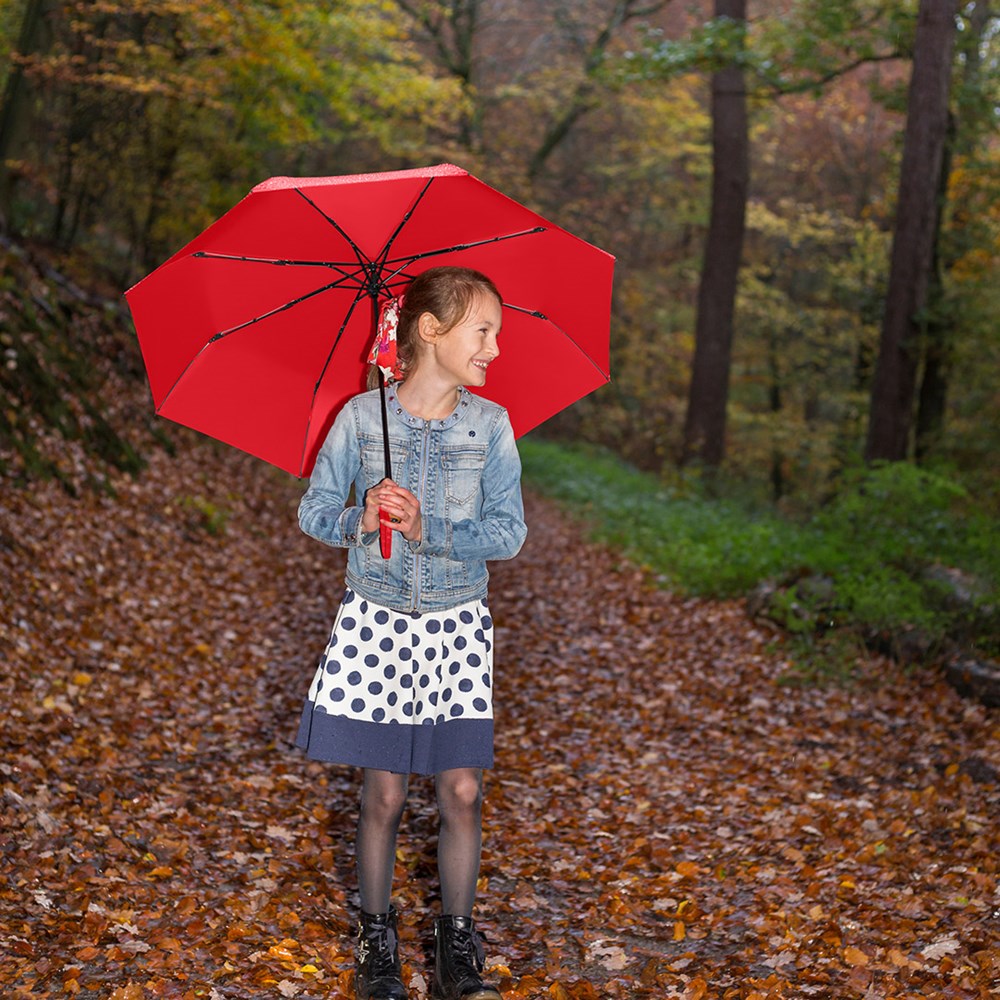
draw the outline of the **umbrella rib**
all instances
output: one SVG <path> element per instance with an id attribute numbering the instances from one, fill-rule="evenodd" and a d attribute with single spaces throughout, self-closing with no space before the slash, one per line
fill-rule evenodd
<path id="1" fill-rule="evenodd" d="M 358 270 L 348 270 L 349 265 L 341 262 L 256 257 L 241 255 L 232 255 L 203 251 L 194 252 L 191 257 L 267 264 L 274 266 L 314 267 L 324 267 L 336 270 L 346 278 L 357 280 Z"/>
<path id="2" fill-rule="evenodd" d="M 364 292 L 363 288 L 359 289 L 353 301 L 348 309 L 322 367 L 321 371 L 315 383 L 309 407 L 305 433 L 302 445 L 302 454 L 299 467 L 301 471 L 305 461 L 305 456 L 308 445 L 316 398 L 334 353 L 357 306 Z"/>
<path id="3" fill-rule="evenodd" d="M 414 200 L 412 204 L 402 217 L 397 227 L 385 243 L 382 248 L 377 257 L 377 263 L 383 268 L 387 260 L 389 251 L 395 240 L 409 221 L 416 209 L 424 198 L 433 182 L 433 178 L 430 178 Z"/>
<path id="4" fill-rule="evenodd" d="M 383 266 L 395 268 L 385 280 L 387 282 L 403 271 L 407 265 L 422 259 L 440 255 L 463 251 L 489 245 L 516 238 L 546 232 L 546 227 L 540 226 L 526 230 L 492 237 L 482 240 L 435 249 L 401 258 L 383 261 Z"/>
<path id="5" fill-rule="evenodd" d="M 335 228 L 340 235 L 345 239 L 355 254 L 359 265 L 367 272 L 367 266 L 371 263 L 366 256 L 355 242 L 339 224 L 319 207 L 315 202 L 304 193 L 299 187 L 293 189 L 318 213 L 331 225 Z"/>
<path id="6" fill-rule="evenodd" d="M 230 335 L 289 309 L 298 304 L 333 288 L 342 287 L 343 283 L 339 280 L 323 286 L 242 323 L 214 334 L 206 341 L 181 372 L 156 408 L 156 413 L 160 412 L 177 386 L 183 379 L 189 370 L 206 350 L 213 344 Z"/>
<path id="7" fill-rule="evenodd" d="M 567 332 L 544 313 L 536 309 L 531 309 L 504 302 L 503 307 L 543 321 L 548 323 L 578 350 L 602 376 L 606 382 L 610 382 L 611 377 Z"/>

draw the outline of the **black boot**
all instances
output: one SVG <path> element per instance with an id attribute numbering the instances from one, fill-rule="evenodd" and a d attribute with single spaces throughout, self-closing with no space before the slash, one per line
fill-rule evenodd
<path id="1" fill-rule="evenodd" d="M 357 1000 L 407 1000 L 408 993 L 401 980 L 401 969 L 398 954 L 397 913 L 391 906 L 388 913 L 376 914 L 361 913 L 358 928 L 358 942 L 356 952 L 356 967 L 355 988 Z"/>
<path id="2" fill-rule="evenodd" d="M 497 989 L 484 983 L 480 976 L 484 962 L 484 953 L 482 943 L 471 917 L 457 916 L 442 916 L 435 920 L 435 970 L 430 995 L 437 1000 L 503 1000 Z"/>

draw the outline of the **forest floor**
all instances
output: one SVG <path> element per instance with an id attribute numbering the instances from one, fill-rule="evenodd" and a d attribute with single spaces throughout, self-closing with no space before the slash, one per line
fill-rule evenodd
<path id="1" fill-rule="evenodd" d="M 493 566 L 491 607 L 496 624 L 496 767 L 486 777 L 484 861 L 477 915 L 486 933 L 489 974 L 509 998 L 987 998 L 1000 983 L 997 823 L 1000 818 L 1000 716 L 962 699 L 931 671 L 906 672 L 878 658 L 860 663 L 852 686 L 823 689 L 788 686 L 781 638 L 749 619 L 741 602 L 688 601 L 656 588 L 611 551 L 581 541 L 582 529 L 547 501 L 528 495 L 529 540 L 517 560 Z M 75 499 L 56 483 L 4 488 L 1 548 L 0 689 L 0 994 L 5 997 L 349 998 L 356 894 L 352 855 L 358 780 L 352 769 L 307 762 L 292 746 L 299 710 L 342 592 L 342 558 L 299 534 L 294 516 L 300 485 L 241 454 L 179 431 L 176 456 L 154 447 L 142 476 L 113 478 L 115 496 L 86 489 Z M 431 779 L 416 778 L 399 843 L 395 901 L 401 913 L 404 972 L 415 998 L 427 994 L 435 905 L 435 811 Z"/>

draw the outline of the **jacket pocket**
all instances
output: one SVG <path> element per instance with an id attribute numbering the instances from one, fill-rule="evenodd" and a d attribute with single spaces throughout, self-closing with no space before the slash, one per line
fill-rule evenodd
<path id="1" fill-rule="evenodd" d="M 368 488 L 374 486 L 386 478 L 387 472 L 385 467 L 384 448 L 380 437 L 377 442 L 361 439 L 361 459 L 365 482 Z M 392 480 L 405 487 L 407 485 L 409 469 L 409 449 L 406 442 L 390 438 L 390 453 L 392 468 Z M 358 503 L 363 503 L 363 497 L 358 497 Z"/>
<path id="2" fill-rule="evenodd" d="M 449 512 L 460 515 L 451 519 L 474 516 L 477 508 L 476 502 L 480 492 L 482 472 L 486 456 L 486 449 L 481 447 L 448 448 L 442 453 L 441 462 L 444 473 L 444 483 L 446 503 Z"/>

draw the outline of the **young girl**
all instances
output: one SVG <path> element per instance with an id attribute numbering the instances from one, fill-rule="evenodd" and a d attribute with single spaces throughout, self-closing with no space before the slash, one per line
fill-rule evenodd
<path id="1" fill-rule="evenodd" d="M 492 679 L 492 623 L 486 603 L 488 574 L 485 561 L 514 557 L 526 537 L 520 489 L 520 463 L 506 410 L 467 391 L 466 385 L 485 385 L 488 368 L 500 355 L 501 296 L 488 276 L 466 268 L 438 267 L 420 274 L 383 312 L 371 359 L 387 365 L 392 375 L 386 394 L 392 479 L 384 478 L 383 424 L 379 389 L 355 397 L 340 411 L 319 454 L 298 514 L 303 531 L 324 543 L 348 548 L 347 590 L 303 711 L 297 743 L 311 757 L 364 768 L 356 849 L 361 908 L 357 954 L 356 994 L 359 1000 L 404 1000 L 407 994 L 400 977 L 395 911 L 390 902 L 397 830 L 406 801 L 409 773 L 434 774 L 440 817 L 438 858 L 443 914 L 435 920 L 435 968 L 431 995 L 442 1000 L 500 1000 L 499 992 L 482 981 L 483 948 L 471 916 L 480 863 L 482 770 L 493 764 Z M 379 524 L 390 526 L 394 545 L 387 560 L 380 553 Z M 347 505 L 352 484 L 356 505 Z"/>

